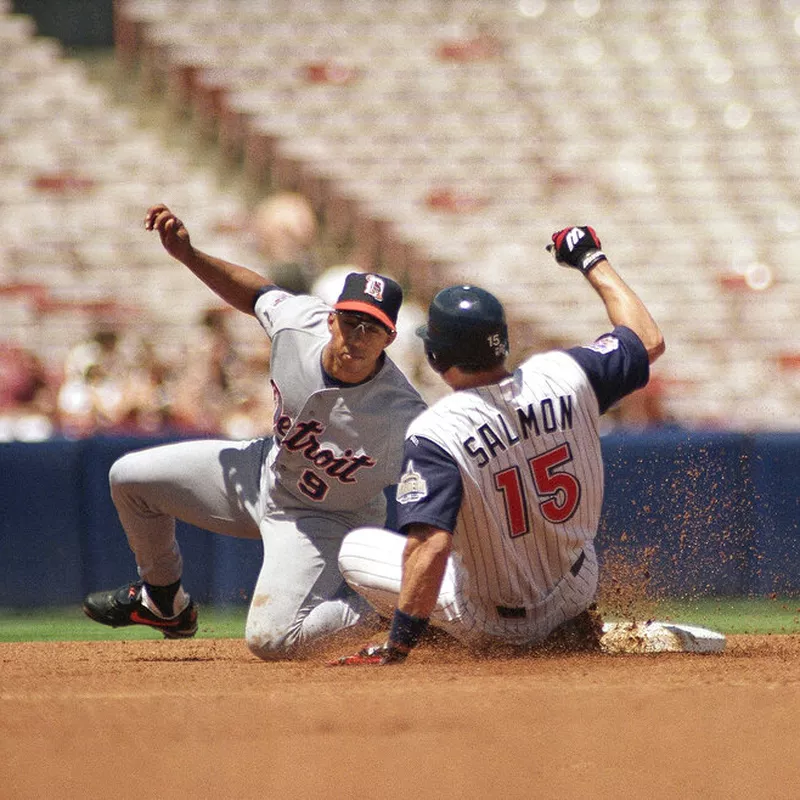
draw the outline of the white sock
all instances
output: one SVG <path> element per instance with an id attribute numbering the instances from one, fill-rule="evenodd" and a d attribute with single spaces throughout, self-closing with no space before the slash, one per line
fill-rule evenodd
<path id="1" fill-rule="evenodd" d="M 176 593 L 173 603 L 172 614 L 165 615 L 159 608 L 149 595 L 147 590 L 147 586 L 143 584 L 141 595 L 141 601 L 144 606 L 156 616 L 167 619 L 173 618 L 180 614 L 189 604 L 190 600 L 189 596 L 181 585 Z"/>

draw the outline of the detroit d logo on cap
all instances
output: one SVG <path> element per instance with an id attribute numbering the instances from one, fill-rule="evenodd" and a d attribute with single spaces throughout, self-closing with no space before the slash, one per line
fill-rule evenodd
<path id="1" fill-rule="evenodd" d="M 380 277 L 372 275 L 367 275 L 366 277 L 365 294 L 369 295 L 379 302 L 383 302 L 384 282 Z"/>

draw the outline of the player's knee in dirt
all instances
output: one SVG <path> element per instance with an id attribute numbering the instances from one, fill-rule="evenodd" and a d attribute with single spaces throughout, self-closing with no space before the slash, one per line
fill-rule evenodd
<path id="1" fill-rule="evenodd" d="M 294 659 L 303 657 L 303 649 L 301 645 L 300 629 L 268 631 L 259 626 L 248 623 L 245 633 L 245 639 L 248 649 L 257 657 L 266 661 Z"/>
<path id="2" fill-rule="evenodd" d="M 257 637 L 246 636 L 246 643 L 251 653 L 260 659 L 266 661 L 303 660 L 313 653 L 313 649 L 297 641 L 289 643 L 286 637 L 272 640 L 264 640 Z"/>
<path id="3" fill-rule="evenodd" d="M 259 636 L 248 635 L 245 637 L 247 646 L 251 653 L 257 657 L 265 661 L 278 660 L 283 660 L 286 656 L 285 649 L 280 640 L 266 640 Z"/>

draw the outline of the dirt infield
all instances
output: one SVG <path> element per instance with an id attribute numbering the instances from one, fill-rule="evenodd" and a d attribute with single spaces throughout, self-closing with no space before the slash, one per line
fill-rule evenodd
<path id="1" fill-rule="evenodd" d="M 219 640 L 0 644 L 0 798 L 336 798 L 723 798 L 795 798 L 800 796 L 800 760 L 796 743 L 800 714 L 800 635 L 731 637 L 725 654 L 636 656 L 572 655 L 476 660 L 452 648 L 421 647 L 404 666 L 329 669 L 319 662 L 265 664 L 252 657 L 241 640 Z"/>

